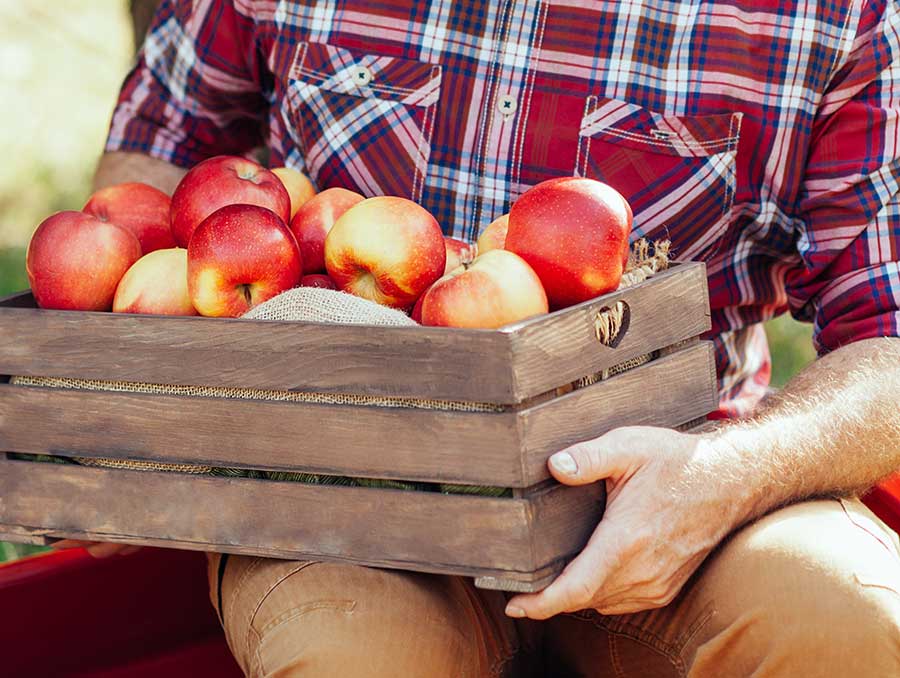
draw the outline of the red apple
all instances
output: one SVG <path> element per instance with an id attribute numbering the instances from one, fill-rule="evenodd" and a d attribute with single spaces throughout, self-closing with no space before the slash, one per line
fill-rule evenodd
<path id="1" fill-rule="evenodd" d="M 363 196 L 353 191 L 337 187 L 327 189 L 316 195 L 302 205 L 291 221 L 291 229 L 297 239 L 304 267 L 306 273 L 325 272 L 324 247 L 325 240 L 335 221 L 356 204 L 364 200 Z"/>
<path id="2" fill-rule="evenodd" d="M 337 286 L 329 276 L 325 274 L 312 274 L 302 276 L 299 283 L 299 286 L 304 287 L 313 287 L 327 289 L 338 290 Z"/>
<path id="3" fill-rule="evenodd" d="M 195 230 L 188 247 L 188 289 L 193 306 L 204 316 L 235 317 L 242 315 L 255 306 L 284 291 L 297 285 L 302 273 L 301 259 L 295 238 L 283 221 L 273 211 L 260 206 L 237 204 L 221 208 L 205 219 Z"/>
<path id="4" fill-rule="evenodd" d="M 445 236 L 446 260 L 444 275 L 455 269 L 463 264 L 469 263 L 475 258 L 475 250 L 474 246 L 461 240 Z"/>
<path id="5" fill-rule="evenodd" d="M 438 223 L 427 210 L 410 200 L 397 197 L 375 197 L 363 201 L 347 210 L 335 223 L 325 240 L 325 262 L 328 273 L 342 290 L 378 303 L 398 308 L 407 308 L 413 304 L 423 291 L 442 275 L 446 261 L 446 246 Z"/>
<path id="6" fill-rule="evenodd" d="M 112 308 L 113 312 L 190 316 L 198 314 L 190 299 L 187 282 L 187 250 L 182 248 L 168 248 L 154 251 L 143 256 L 129 268 L 119 283 L 115 295 Z"/>
<path id="7" fill-rule="evenodd" d="M 477 252 L 481 254 L 494 249 L 504 249 L 508 228 L 509 214 L 504 214 L 493 221 L 482 231 L 477 240 Z"/>
<path id="8" fill-rule="evenodd" d="M 218 156 L 199 163 L 184 176 L 173 193 L 170 212 L 171 231 L 177 245 L 181 247 L 187 247 L 194 229 L 207 217 L 220 208 L 231 204 L 249 204 L 269 208 L 287 224 L 290 220 L 290 197 L 281 180 L 271 172 L 251 160 L 235 156 Z"/>
<path id="9" fill-rule="evenodd" d="M 171 201 L 168 195 L 152 186 L 138 182 L 130 182 L 111 186 L 95 191 L 82 210 L 104 221 L 109 221 L 125 228 L 133 233 L 139 240 L 144 254 L 160 249 L 171 248 L 175 246 L 169 223 L 170 205 Z"/>
<path id="10" fill-rule="evenodd" d="M 292 168 L 284 167 L 279 167 L 271 170 L 282 182 L 289 195 L 290 201 L 290 217 L 293 218 L 299 208 L 316 194 L 316 190 L 310 179 L 303 173 Z"/>
<path id="11" fill-rule="evenodd" d="M 511 210 L 505 246 L 507 250 L 517 253 L 531 265 L 544 285 L 551 307 L 555 309 L 570 306 L 616 289 L 619 284 L 627 258 L 628 240 L 632 224 L 632 212 L 626 199 L 612 187 L 588 178 L 566 177 L 545 181 L 526 191 L 514 204 Z"/>
<path id="12" fill-rule="evenodd" d="M 522 258 L 508 251 L 498 249 L 479 255 L 469 266 L 461 266 L 439 280 L 424 294 L 421 304 L 421 324 L 426 325 L 494 329 L 522 319 L 548 312 L 547 296 L 536 273 Z"/>
<path id="13" fill-rule="evenodd" d="M 422 324 L 422 317 L 421 313 L 422 305 L 424 299 L 427 294 L 427 289 L 426 292 L 421 295 L 416 302 L 411 311 L 410 314 L 411 319 L 420 324 Z"/>
<path id="14" fill-rule="evenodd" d="M 63 211 L 50 216 L 40 224 L 31 238 L 26 255 L 26 270 L 36 302 L 42 308 L 93 311 L 107 311 L 111 309 L 116 288 L 123 275 L 141 255 L 141 246 L 136 236 L 128 230 L 113 223 L 101 221 L 94 216 L 75 211 Z"/>

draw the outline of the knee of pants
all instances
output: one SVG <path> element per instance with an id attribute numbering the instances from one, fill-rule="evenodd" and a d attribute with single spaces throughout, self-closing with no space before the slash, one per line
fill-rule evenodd
<path id="1" fill-rule="evenodd" d="M 714 617 L 709 640 L 698 651 L 699 666 L 739 646 L 746 675 L 862 676 L 900 675 L 900 553 L 875 523 L 866 526 L 867 517 L 835 501 L 804 504 L 777 512 L 740 534 L 711 562 L 708 577 L 712 580 Z M 764 668 L 782 668 L 768 673 Z"/>
<path id="2" fill-rule="evenodd" d="M 337 564 L 311 563 L 280 578 L 256 596 L 245 638 L 231 638 L 234 643 L 245 643 L 243 669 L 251 676 L 339 676 L 345 677 L 418 676 L 479 677 L 487 674 L 484 667 L 489 661 L 470 610 L 450 579 Z"/>

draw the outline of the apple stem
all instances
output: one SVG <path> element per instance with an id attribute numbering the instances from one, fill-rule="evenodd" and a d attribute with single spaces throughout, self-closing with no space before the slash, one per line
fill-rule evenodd
<path id="1" fill-rule="evenodd" d="M 252 297 L 250 288 L 250 284 L 241 284 L 243 285 L 238 285 L 238 287 L 242 293 L 245 299 L 248 304 L 252 304 Z"/>

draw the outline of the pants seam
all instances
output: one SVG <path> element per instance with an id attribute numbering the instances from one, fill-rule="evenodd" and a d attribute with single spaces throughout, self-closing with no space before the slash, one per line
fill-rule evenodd
<path id="1" fill-rule="evenodd" d="M 265 593 L 259 600 L 247 619 L 247 626 L 248 630 L 246 651 L 249 653 L 250 648 L 249 646 L 251 638 L 250 631 L 257 636 L 257 654 L 259 648 L 261 637 L 259 633 L 254 626 L 254 622 L 257 614 L 274 589 L 286 579 L 307 567 L 313 563 L 307 562 L 302 562 L 295 568 L 288 573 L 280 577 L 268 587 Z"/>
<path id="2" fill-rule="evenodd" d="M 260 638 L 263 638 L 269 633 L 286 622 L 303 616 L 308 613 L 328 609 L 349 613 L 354 611 L 357 603 L 353 600 L 348 599 L 346 600 L 326 600 L 306 603 L 289 609 L 284 612 L 273 619 L 258 631 Z"/>
<path id="3" fill-rule="evenodd" d="M 685 675 L 685 665 L 679 653 L 684 644 L 669 643 L 659 636 L 636 625 L 620 621 L 614 624 L 608 621 L 608 617 L 591 614 L 590 616 L 575 613 L 574 617 L 605 631 L 610 635 L 610 643 L 611 655 L 613 654 L 612 637 L 616 636 L 635 641 L 655 651 L 665 657 L 681 675 Z M 712 615 L 711 610 L 700 622 L 694 625 L 698 630 L 708 619 Z M 614 660 L 614 670 L 621 675 Z"/>
<path id="4" fill-rule="evenodd" d="M 257 640 L 254 655 L 256 668 L 259 675 L 267 675 L 263 660 L 262 649 L 266 636 L 273 631 L 287 622 L 303 616 L 308 613 L 326 609 L 338 610 L 347 613 L 352 613 L 356 606 L 356 601 L 350 600 L 341 601 L 321 601 L 298 606 L 280 615 L 264 626 L 260 631 L 250 626 Z"/>

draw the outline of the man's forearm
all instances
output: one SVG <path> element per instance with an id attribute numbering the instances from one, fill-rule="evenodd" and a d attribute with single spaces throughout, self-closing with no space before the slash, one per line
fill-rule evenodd
<path id="1" fill-rule="evenodd" d="M 104 153 L 101 158 L 94 176 L 93 190 L 97 190 L 114 184 L 137 181 L 149 184 L 171 195 L 180 180 L 187 171 L 177 166 L 141 153 L 121 152 Z"/>
<path id="2" fill-rule="evenodd" d="M 843 347 L 814 362 L 799 374 L 780 392 L 766 401 L 758 414 L 749 420 L 727 426 L 713 436 L 729 456 L 733 454 L 735 480 L 746 488 L 744 499 L 745 518 L 749 520 L 765 513 L 780 505 L 815 496 L 858 493 L 871 486 L 876 480 L 900 469 L 900 338 L 882 338 L 861 341 Z"/>

